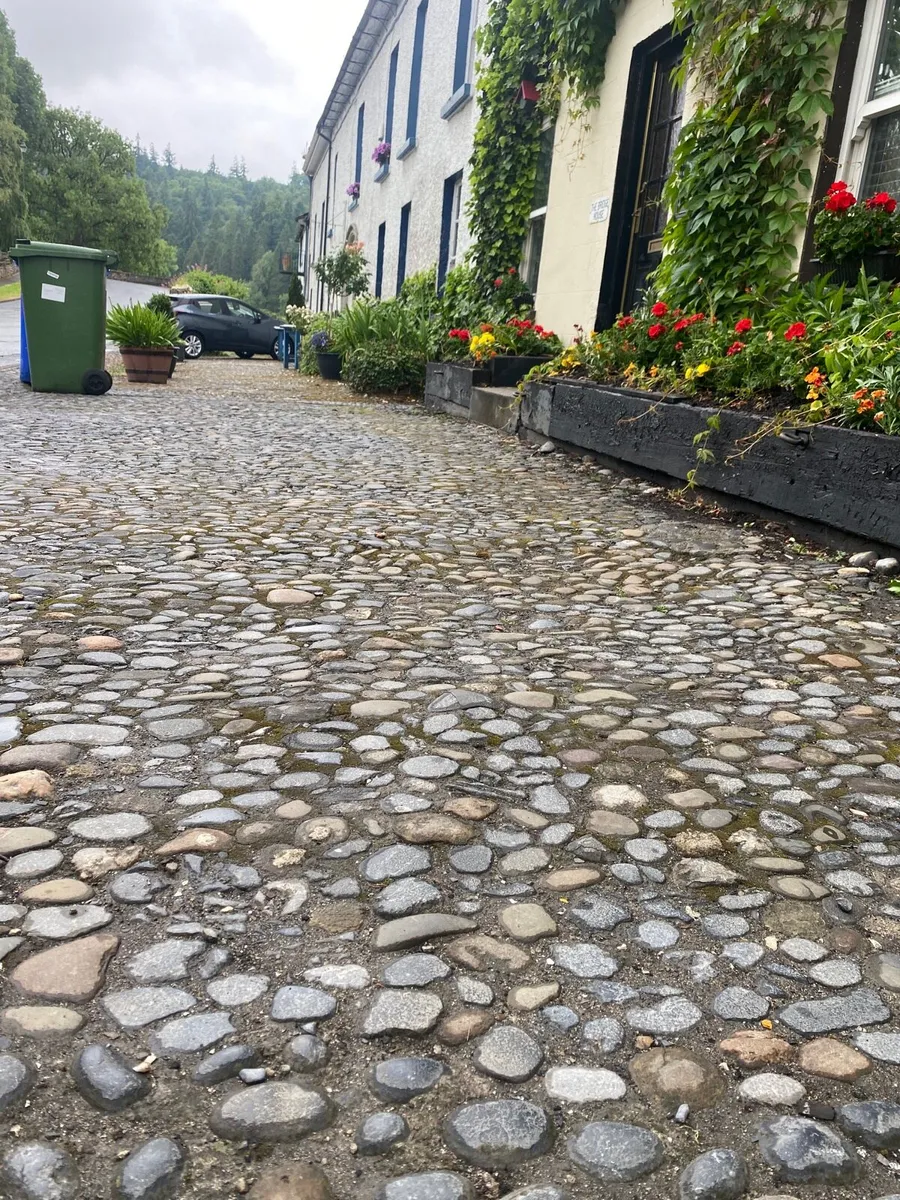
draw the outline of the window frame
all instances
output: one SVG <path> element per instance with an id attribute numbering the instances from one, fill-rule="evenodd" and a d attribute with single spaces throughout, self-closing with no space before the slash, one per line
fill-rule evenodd
<path id="1" fill-rule="evenodd" d="M 415 27 L 413 40 L 407 110 L 406 139 L 396 156 L 400 161 L 415 149 L 417 140 L 423 62 L 429 0 L 420 0 L 416 10 Z"/>
<path id="2" fill-rule="evenodd" d="M 358 106 L 357 117 L 357 129 L 355 163 L 356 177 L 352 182 L 358 183 L 361 189 L 362 160 L 364 135 L 365 129 L 365 101 Z"/>
<path id="3" fill-rule="evenodd" d="M 865 9 L 862 31 L 839 161 L 839 177 L 847 183 L 850 190 L 859 193 L 866 174 L 873 128 L 879 118 L 900 112 L 900 80 L 897 89 L 879 97 L 870 99 L 882 44 L 883 30 L 890 0 L 870 0 Z"/>

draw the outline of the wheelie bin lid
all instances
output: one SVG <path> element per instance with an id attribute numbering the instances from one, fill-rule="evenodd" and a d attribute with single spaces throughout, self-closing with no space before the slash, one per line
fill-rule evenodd
<path id="1" fill-rule="evenodd" d="M 86 247 L 18 239 L 15 245 L 8 251 L 9 257 L 15 260 L 27 257 L 42 257 L 65 258 L 99 261 L 113 267 L 117 261 L 117 255 L 113 252 Z"/>

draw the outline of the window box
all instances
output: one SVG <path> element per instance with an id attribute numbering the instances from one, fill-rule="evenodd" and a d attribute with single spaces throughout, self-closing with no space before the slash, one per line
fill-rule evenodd
<path id="1" fill-rule="evenodd" d="M 467 82 L 461 85 L 453 94 L 444 105 L 440 111 L 440 117 L 445 120 L 449 119 L 457 112 L 466 105 L 471 98 L 473 91 L 471 83 Z"/>
<path id="2" fill-rule="evenodd" d="M 401 161 L 407 157 L 417 147 L 417 138 L 414 136 L 407 139 L 400 148 L 396 155 L 396 158 Z"/>
<path id="3" fill-rule="evenodd" d="M 895 547 L 900 546 L 900 438 L 821 424 L 810 430 L 752 441 L 767 419 L 727 409 L 701 407 L 641 391 L 577 380 L 548 379 L 526 384 L 521 406 L 520 433 L 528 440 L 550 439 L 562 446 L 584 450 L 683 482 L 696 469 L 698 485 L 735 498 L 735 506 L 757 512 L 761 506 L 783 518 L 791 517 Z M 717 414 L 721 426 L 705 443 L 715 456 L 714 462 L 698 464 L 693 438 L 709 432 L 708 419 Z M 734 446 L 745 438 L 746 453 L 736 457 Z"/>
<path id="4" fill-rule="evenodd" d="M 359 204 L 359 196 L 350 199 L 348 206 L 348 211 L 351 212 L 357 208 Z"/>
<path id="5" fill-rule="evenodd" d="M 388 177 L 390 170 L 390 162 L 385 162 L 379 166 L 379 167 L 374 178 L 375 182 L 379 183 Z"/>

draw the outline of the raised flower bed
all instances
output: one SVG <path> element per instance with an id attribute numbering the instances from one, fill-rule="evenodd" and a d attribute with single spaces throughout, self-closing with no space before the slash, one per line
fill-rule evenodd
<path id="1" fill-rule="evenodd" d="M 695 470 L 697 485 L 783 513 L 896 547 L 900 546 L 900 439 L 827 425 L 759 438 L 767 419 L 752 414 L 673 401 L 651 393 L 581 380 L 547 379 L 526 384 L 520 411 L 520 435 L 531 440 L 547 439 L 684 481 Z M 694 438 L 701 435 L 712 458 L 698 465 Z M 719 430 L 709 431 L 709 418 L 715 418 Z"/>

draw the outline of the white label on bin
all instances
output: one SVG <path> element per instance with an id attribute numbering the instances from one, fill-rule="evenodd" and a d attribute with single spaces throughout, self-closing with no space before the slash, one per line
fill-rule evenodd
<path id="1" fill-rule="evenodd" d="M 47 300 L 64 303 L 66 298 L 66 287 L 44 283 L 42 284 L 41 295 L 42 299 Z"/>
<path id="2" fill-rule="evenodd" d="M 55 279 L 59 279 L 60 278 L 59 274 L 49 270 L 46 273 L 48 277 Z"/>

